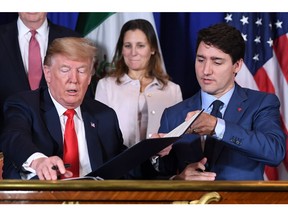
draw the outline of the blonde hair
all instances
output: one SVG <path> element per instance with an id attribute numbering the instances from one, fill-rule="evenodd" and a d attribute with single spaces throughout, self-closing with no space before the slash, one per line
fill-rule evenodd
<path id="1" fill-rule="evenodd" d="M 79 61 L 86 59 L 91 59 L 92 64 L 91 73 L 93 76 L 95 72 L 95 67 L 94 67 L 96 60 L 97 49 L 96 47 L 91 40 L 85 38 L 69 37 L 64 37 L 62 38 L 58 38 L 54 40 L 53 41 L 49 46 L 46 55 L 44 59 L 44 65 L 51 66 L 51 61 L 53 56 L 60 54 L 65 56 L 71 60 L 75 60 Z"/>

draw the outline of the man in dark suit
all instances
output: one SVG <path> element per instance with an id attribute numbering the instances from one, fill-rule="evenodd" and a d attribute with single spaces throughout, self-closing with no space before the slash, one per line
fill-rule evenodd
<path id="1" fill-rule="evenodd" d="M 36 90 L 23 92 L 15 94 L 7 99 L 4 105 L 5 126 L 4 126 L 0 141 L 3 146 L 4 160 L 3 179 L 29 179 L 37 177 L 41 180 L 55 180 L 59 174 L 64 178 L 72 176 L 73 172 L 64 166 L 64 162 L 67 149 L 63 145 L 68 120 L 65 114 L 67 109 L 72 110 L 76 112 L 73 118 L 78 142 L 78 147 L 79 177 L 84 176 L 124 150 L 123 141 L 116 114 L 113 109 L 91 98 L 84 97 L 94 71 L 94 65 L 96 53 L 96 47 L 89 40 L 82 38 L 71 37 L 69 38 L 59 38 L 54 40 L 49 47 L 44 62 L 44 74 L 48 87 L 42 87 Z M 58 171 L 51 168 L 57 167 Z"/>
<path id="2" fill-rule="evenodd" d="M 285 135 L 281 128 L 279 107 L 280 103 L 276 95 L 269 94 L 240 87 L 235 81 L 235 77 L 240 70 L 243 63 L 245 48 L 245 43 L 239 30 L 226 24 L 216 24 L 216 25 L 200 30 L 198 34 L 196 59 L 195 66 L 197 79 L 202 89 L 198 93 L 182 102 L 165 110 L 162 116 L 159 132 L 167 133 L 200 110 L 204 108 L 204 111 L 190 128 L 189 133 L 184 135 L 179 141 L 174 144 L 171 151 L 159 161 L 159 171 L 169 175 L 174 175 L 172 179 L 197 180 L 263 180 L 265 165 L 276 166 L 283 160 L 286 152 Z M 221 107 L 217 111 L 217 115 L 212 113 L 217 104 Z"/>
<path id="3" fill-rule="evenodd" d="M 19 15 L 18 20 L 8 24 L 0 26 L 0 76 L 4 78 L 0 82 L 0 131 L 2 130 L 3 124 L 3 104 L 6 98 L 14 93 L 23 91 L 30 90 L 30 87 L 27 75 L 28 67 L 28 44 L 31 36 L 30 29 L 34 29 L 39 31 L 39 35 L 36 37 L 40 45 L 41 55 L 43 61 L 48 46 L 55 38 L 68 37 L 66 36 L 80 37 L 80 35 L 72 30 L 52 23 L 47 20 L 47 13 L 21 13 Z M 47 86 L 46 82 L 43 75 L 39 86 Z M 1 145 L 0 150 L 1 152 Z"/>

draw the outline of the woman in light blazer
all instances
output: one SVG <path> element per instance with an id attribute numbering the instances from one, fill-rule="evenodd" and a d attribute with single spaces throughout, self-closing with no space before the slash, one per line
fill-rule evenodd
<path id="1" fill-rule="evenodd" d="M 95 99 L 111 107 L 116 111 L 123 137 L 125 145 L 129 147 L 146 138 L 149 138 L 153 133 L 157 133 L 160 125 L 160 119 L 165 108 L 169 107 L 181 101 L 182 97 L 180 86 L 169 80 L 169 76 L 162 68 L 163 63 L 158 46 L 157 37 L 154 29 L 149 21 L 141 19 L 127 21 L 122 27 L 116 47 L 116 51 L 113 60 L 113 64 L 116 68 L 99 81 L 96 88 Z"/>

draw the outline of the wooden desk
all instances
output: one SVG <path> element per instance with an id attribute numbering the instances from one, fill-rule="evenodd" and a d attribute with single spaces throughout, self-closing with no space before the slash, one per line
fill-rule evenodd
<path id="1" fill-rule="evenodd" d="M 195 201 L 199 200 L 202 202 L 227 204 L 225 203 L 236 204 L 288 204 L 288 181 L 232 181 L 202 182 L 195 181 L 191 182 L 185 181 L 129 181 L 123 180 L 113 181 L 109 180 L 103 181 L 84 180 L 80 181 L 30 181 L 2 180 L 0 183 L 0 204 L 21 203 L 39 203 L 43 204 L 54 203 L 71 203 L 119 203 L 123 204 L 127 203 L 158 204 L 163 204 L 180 203 L 187 204 L 191 201 Z M 213 194 L 208 194 L 211 192 L 218 192 Z"/>

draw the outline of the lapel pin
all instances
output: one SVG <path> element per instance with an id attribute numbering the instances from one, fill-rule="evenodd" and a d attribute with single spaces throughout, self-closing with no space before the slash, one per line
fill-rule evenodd
<path id="1" fill-rule="evenodd" d="M 238 107 L 240 108 L 237 108 L 238 112 L 242 111 L 242 108 Z"/>
<path id="2" fill-rule="evenodd" d="M 91 127 L 95 128 L 95 123 L 91 122 L 90 123 Z"/>

